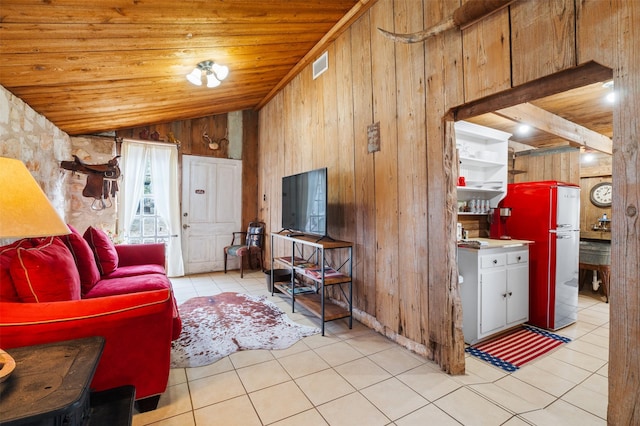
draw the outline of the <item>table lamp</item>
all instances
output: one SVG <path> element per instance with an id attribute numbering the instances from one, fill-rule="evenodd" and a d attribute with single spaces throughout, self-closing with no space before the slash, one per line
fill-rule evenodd
<path id="1" fill-rule="evenodd" d="M 51 204 L 42 190 L 24 164 L 20 161 L 15 159 L 0 157 L 0 239 L 49 236 L 69 234 L 70 230 Z"/>
<path id="2" fill-rule="evenodd" d="M 9 238 L 17 238 L 49 236 L 69 234 L 70 230 L 55 210 L 40 187 L 22 162 L 14 159 L 0 157 L 0 239 Z M 12 357 L 0 348 L 0 383 L 6 380 L 12 372 L 16 365 Z"/>

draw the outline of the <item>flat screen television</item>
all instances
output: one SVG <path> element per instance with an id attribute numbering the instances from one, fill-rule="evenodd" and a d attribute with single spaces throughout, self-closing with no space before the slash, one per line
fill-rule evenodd
<path id="1" fill-rule="evenodd" d="M 292 231 L 323 236 L 327 236 L 327 168 L 321 168 L 281 178 L 282 180 L 282 229 Z"/>

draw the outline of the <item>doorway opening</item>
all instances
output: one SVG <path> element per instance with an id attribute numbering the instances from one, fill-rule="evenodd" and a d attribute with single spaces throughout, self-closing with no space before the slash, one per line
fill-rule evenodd
<path id="1" fill-rule="evenodd" d="M 613 70 L 594 62 L 590 62 L 497 94 L 461 105 L 449 111 L 447 131 L 454 131 L 453 121 L 466 121 L 513 134 L 518 142 L 509 152 L 509 182 L 546 180 L 571 181 L 576 184 L 592 186 L 603 180 L 610 180 L 612 176 L 611 162 L 613 127 L 613 105 L 604 99 L 611 90 L 610 85 L 603 87 L 603 83 L 612 82 Z M 457 214 L 458 221 L 467 219 L 471 224 L 469 228 L 475 231 L 469 238 L 489 238 L 488 215 L 464 216 Z M 584 164 L 581 160 L 587 153 L 594 153 L 604 159 L 609 168 L 607 174 L 601 169 L 584 178 L 580 171 Z M 611 240 L 611 233 L 590 234 L 596 218 L 593 209 L 582 208 L 581 220 L 581 231 L 585 231 L 587 236 Z M 537 129 L 527 137 L 518 135 L 517 127 L 527 122 Z M 563 154 L 566 158 L 562 161 L 551 161 L 549 166 L 540 158 Z M 588 188 L 582 188 L 581 205 L 590 208 Z M 561 178 L 554 174 L 564 168 L 574 167 L 571 173 Z M 611 217 L 610 207 L 609 210 L 597 211 L 599 216 Z M 446 136 L 445 140 L 455 144 L 455 137 Z M 456 152 L 455 147 L 449 147 L 450 152 Z M 574 130 L 571 135 L 566 129 Z"/>

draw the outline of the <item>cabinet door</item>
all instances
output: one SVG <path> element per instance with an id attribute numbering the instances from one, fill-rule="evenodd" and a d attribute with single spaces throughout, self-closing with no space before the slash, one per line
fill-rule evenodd
<path id="1" fill-rule="evenodd" d="M 495 331 L 498 331 L 506 326 L 506 305 L 507 301 L 506 282 L 506 271 L 503 267 L 487 270 L 482 270 L 480 274 L 480 334 L 485 335 Z"/>
<path id="2" fill-rule="evenodd" d="M 528 320 L 529 308 L 529 289 L 528 280 L 529 276 L 528 263 L 509 266 L 507 270 L 507 325 L 522 323 Z"/>

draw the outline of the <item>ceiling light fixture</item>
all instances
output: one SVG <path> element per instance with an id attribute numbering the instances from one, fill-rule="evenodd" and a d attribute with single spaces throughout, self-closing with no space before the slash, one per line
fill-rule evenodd
<path id="1" fill-rule="evenodd" d="M 611 90 L 606 94 L 605 98 L 607 102 L 612 104 L 615 103 L 616 99 L 616 92 L 612 89 L 614 89 L 614 84 L 613 79 L 602 84 L 602 87 Z"/>
<path id="2" fill-rule="evenodd" d="M 531 126 L 530 126 L 526 124 L 520 124 L 517 129 L 518 134 L 523 136 L 529 134 L 529 133 L 531 130 Z"/>
<path id="3" fill-rule="evenodd" d="M 218 64 L 210 60 L 199 62 L 197 65 L 186 77 L 188 81 L 195 85 L 200 86 L 202 85 L 202 79 L 203 73 L 206 75 L 207 87 L 216 87 L 220 85 L 222 80 L 223 80 L 229 75 L 229 70 L 227 66 Z"/>
<path id="4" fill-rule="evenodd" d="M 611 103 L 615 103 L 616 99 L 616 93 L 617 92 L 613 91 L 609 93 L 608 93 L 605 98 L 606 98 L 607 102 Z"/>

